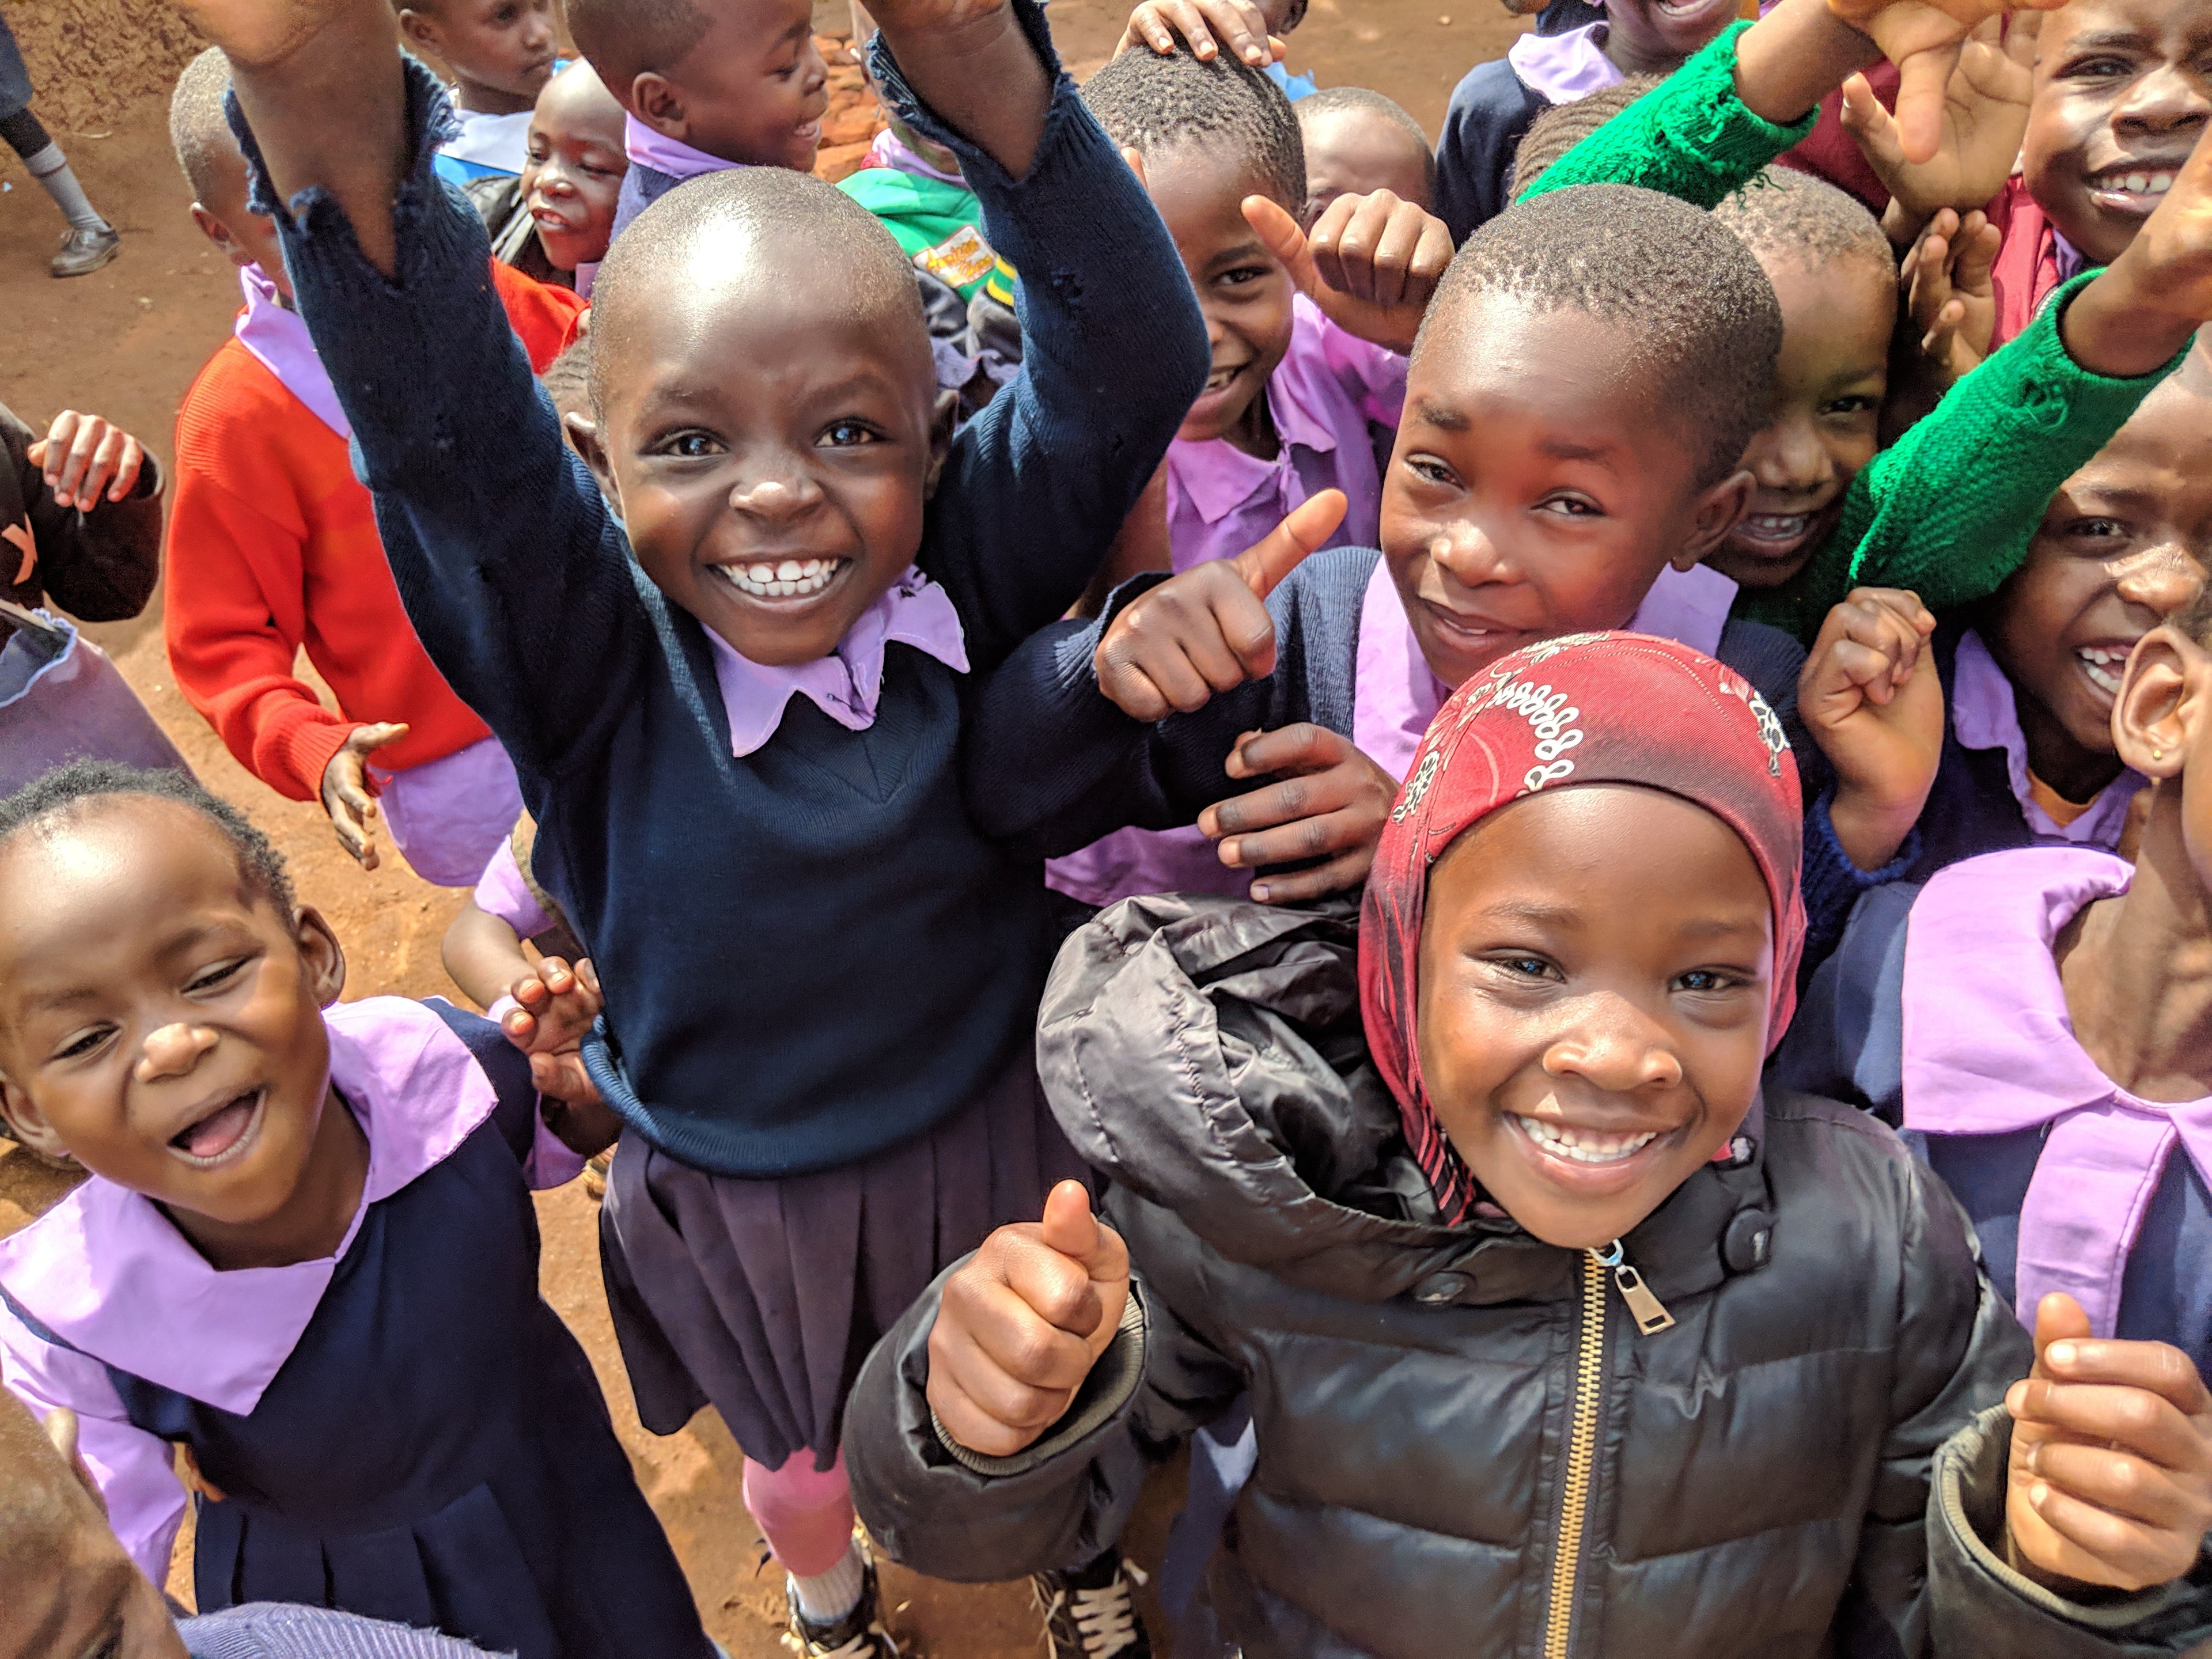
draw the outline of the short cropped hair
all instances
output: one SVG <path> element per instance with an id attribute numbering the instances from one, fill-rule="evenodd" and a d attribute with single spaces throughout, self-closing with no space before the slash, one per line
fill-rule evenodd
<path id="1" fill-rule="evenodd" d="M 1479 228 L 1463 245 L 1440 283 L 1414 348 L 1417 357 L 1432 331 L 1450 327 L 1475 296 L 1500 293 L 1545 311 L 1576 311 L 1617 326 L 1630 343 L 1630 368 L 1653 379 L 1656 398 L 1684 434 L 1697 464 L 1698 488 L 1709 487 L 1733 472 L 1751 435 L 1763 422 L 1784 327 L 1771 285 L 1750 251 L 1710 214 L 1666 195 L 1629 185 L 1602 183 L 1550 191 L 1516 204 Z"/>
<path id="2" fill-rule="evenodd" d="M 836 276 L 835 301 L 858 313 L 909 319 L 925 361 L 927 357 L 926 322 L 914 267 L 883 222 L 844 192 L 810 175 L 776 167 L 751 167 L 702 174 L 648 204 L 614 241 L 593 282 L 588 378 L 594 416 L 603 413 L 611 365 L 623 356 L 624 339 L 635 309 L 653 307 L 657 283 L 684 280 L 697 243 L 712 233 L 733 228 L 757 244 L 803 255 Z"/>
<path id="3" fill-rule="evenodd" d="M 1340 113 L 1369 113 L 1398 125 L 1425 155 L 1426 180 L 1433 196 L 1437 168 L 1433 148 L 1424 127 L 1409 112 L 1387 96 L 1367 88 L 1350 86 L 1323 88 L 1291 105 L 1302 131 L 1309 120 Z"/>
<path id="4" fill-rule="evenodd" d="M 77 760 L 51 771 L 0 801 L 0 848 L 20 834 L 47 832 L 82 817 L 98 805 L 128 797 L 150 798 L 181 805 L 209 822 L 231 844 L 241 878 L 250 890 L 289 919 L 296 909 L 296 899 L 283 859 L 266 836 L 232 805 L 212 793 L 189 775 L 175 770 L 139 769 L 109 760 Z"/>
<path id="5" fill-rule="evenodd" d="M 1786 260 L 1811 271 L 1840 260 L 1863 259 L 1893 281 L 1898 270 L 1895 252 L 1875 216 L 1857 199 L 1824 179 L 1786 167 L 1767 167 L 1714 209 L 1715 216 L 1761 258 Z"/>
<path id="6" fill-rule="evenodd" d="M 170 137 L 179 163 L 197 200 L 204 206 L 221 191 L 234 169 L 243 169 L 243 157 L 227 119 L 224 105 L 230 82 L 229 63 L 220 47 L 209 47 L 191 60 L 179 76 L 173 93 L 169 117 Z"/>
<path id="7" fill-rule="evenodd" d="M 1247 164 L 1251 176 L 1293 215 L 1302 210 L 1307 193 L 1303 135 L 1286 95 L 1267 76 L 1224 52 L 1210 60 L 1199 60 L 1180 44 L 1171 55 L 1139 48 L 1125 52 L 1098 70 L 1082 89 L 1083 100 L 1114 141 L 1147 157 L 1186 145 L 1226 148 Z"/>
<path id="8" fill-rule="evenodd" d="M 1640 73 L 1567 103 L 1548 106 L 1537 112 L 1513 154 L 1508 183 L 1508 198 L 1516 198 L 1577 144 L 1659 84 L 1663 76 Z"/>
<path id="9" fill-rule="evenodd" d="M 580 53 L 589 60 L 616 99 L 628 106 L 631 84 L 638 74 L 648 71 L 666 73 L 682 63 L 711 27 L 712 18 L 690 0 L 566 0 L 564 14 Z"/>

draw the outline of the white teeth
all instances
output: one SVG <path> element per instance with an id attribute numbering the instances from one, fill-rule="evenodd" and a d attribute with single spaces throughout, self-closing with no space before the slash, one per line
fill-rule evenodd
<path id="1" fill-rule="evenodd" d="M 2126 662 L 2128 652 L 2093 647 L 2080 648 L 2075 653 L 2086 677 L 2100 690 L 2110 696 L 2117 696 L 2121 683 L 2118 669 Z"/>
<path id="2" fill-rule="evenodd" d="M 2148 185 L 2149 192 L 2161 194 L 2166 192 L 2172 185 L 2173 174 L 2164 173 L 2151 175 Z"/>
<path id="3" fill-rule="evenodd" d="M 758 597 L 802 597 L 825 589 L 844 561 L 811 559 L 804 561 L 785 560 L 775 565 L 760 562 L 742 568 L 730 565 L 713 566 L 716 573 L 741 592 Z"/>
<path id="4" fill-rule="evenodd" d="M 2137 173 L 2126 175 L 2124 183 L 2126 189 L 2132 192 L 2142 193 L 2149 188 L 2149 179 L 2146 174 Z"/>
<path id="5" fill-rule="evenodd" d="M 1557 1126 L 1533 1118 L 1516 1115 L 1516 1122 L 1530 1139 L 1553 1154 L 1585 1164 L 1607 1164 L 1620 1161 L 1636 1153 L 1659 1136 L 1657 1130 L 1627 1136 Z"/>

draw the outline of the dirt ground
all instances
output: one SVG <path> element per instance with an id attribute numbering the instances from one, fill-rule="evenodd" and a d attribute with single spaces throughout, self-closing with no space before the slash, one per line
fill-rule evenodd
<path id="1" fill-rule="evenodd" d="M 94 201 L 125 234 L 123 256 L 92 277 L 58 283 L 45 270 L 60 222 L 11 155 L 0 149 L 0 398 L 35 426 L 65 405 L 94 410 L 128 427 L 167 462 L 174 409 L 191 377 L 222 339 L 240 301 L 233 271 L 190 224 L 188 196 L 167 147 L 164 86 L 193 43 L 156 0 L 23 0 L 7 8 L 41 93 L 37 107 L 70 154 Z M 611 1336 L 597 1267 L 594 1208 L 579 1186 L 541 1196 L 545 1294 L 580 1335 L 599 1371 L 641 1483 L 684 1562 L 711 1632 L 740 1659 L 781 1655 L 782 1591 L 739 1498 L 740 1453 L 711 1412 L 672 1437 L 655 1438 L 639 1426 Z M 454 994 L 440 966 L 439 940 L 461 896 L 422 884 L 394 859 L 365 874 L 341 854 L 319 808 L 280 799 L 238 766 L 180 697 L 164 659 L 159 594 L 140 619 L 87 630 L 110 653 L 204 781 L 246 809 L 289 857 L 301 896 L 328 915 L 349 953 L 349 996 Z M 1317 0 L 1291 46 L 1289 64 L 1328 84 L 1365 84 L 1399 100 L 1434 134 L 1454 83 L 1474 64 L 1498 56 L 1524 25 L 1490 0 Z M 1011 1659 L 1040 1650 L 1026 1586 L 963 1588 L 921 1580 L 892 1568 L 886 1572 L 884 1606 L 905 1653 L 943 1659 Z M 1048 13 L 1063 55 L 1079 77 L 1104 61 L 1127 17 L 1124 0 L 1057 0 Z M 0 1235 L 21 1225 L 61 1196 L 67 1184 L 21 1153 L 0 1152 Z M 1152 1493 L 1129 1541 L 1137 1559 L 1152 1560 L 1179 1498 L 1171 1467 Z M 817 27 L 845 27 L 842 0 L 817 0 Z M 188 1600 L 189 1575 L 178 1573 L 171 1589 Z"/>

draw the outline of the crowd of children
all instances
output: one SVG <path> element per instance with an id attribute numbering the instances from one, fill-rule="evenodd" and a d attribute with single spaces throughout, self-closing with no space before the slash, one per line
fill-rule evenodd
<path id="1" fill-rule="evenodd" d="M 584 1356 L 539 1292 L 532 1189 L 592 1180 L 605 1285 L 638 1416 L 665 1435 L 712 1406 L 732 1433 L 802 1659 L 891 1659 L 874 1552 L 951 1581 L 1032 1578 L 1047 1650 L 1067 1659 L 1152 1652 L 1121 1538 L 1145 1484 L 1188 1443 L 1188 1501 L 1163 1568 L 1176 1654 L 1206 1659 L 1730 1655 L 2146 1659 L 2212 1640 L 2212 3 L 2103 0 L 1563 0 L 1456 90 L 1439 141 L 1384 96 L 1285 70 L 1297 0 L 1141 0 L 1111 61 L 1077 88 L 1034 0 L 872 0 L 851 10 L 889 125 L 842 188 L 812 179 L 828 75 L 802 0 L 173 0 L 211 45 L 177 82 L 170 125 L 198 228 L 239 269 L 243 307 L 179 409 L 173 469 L 94 415 L 0 428 L 0 1130 L 83 1181 L 0 1248 L 0 1378 L 49 1434 L 0 1400 L 0 1568 L 39 1575 L 44 1601 L 0 1597 L 0 1654 L 477 1650 L 544 1659 L 714 1650 Z M 134 615 L 159 575 L 177 684 L 240 761 L 376 867 L 379 826 L 426 879 L 471 891 L 444 943 L 458 1006 L 343 1000 L 343 946 L 262 835 L 110 686 L 67 621 Z M 198 1618 L 175 1624 L 155 1597 L 188 1508 Z"/>

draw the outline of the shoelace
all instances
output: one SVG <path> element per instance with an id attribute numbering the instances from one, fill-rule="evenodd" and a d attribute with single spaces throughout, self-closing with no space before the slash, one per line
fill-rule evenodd
<path id="1" fill-rule="evenodd" d="M 1146 1576 L 1135 1565 L 1125 1561 L 1114 1583 L 1099 1589 L 1071 1588 L 1057 1591 L 1047 1610 L 1048 1616 L 1063 1604 L 1068 1606 L 1085 1655 L 1106 1659 L 1138 1645 L 1140 1634 L 1132 1598 L 1131 1584 L 1145 1583 Z"/>

